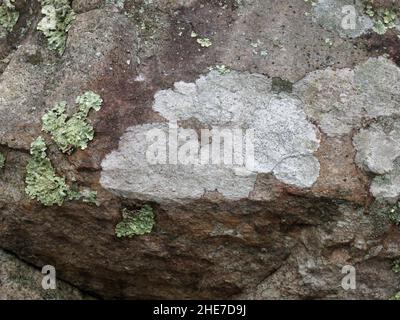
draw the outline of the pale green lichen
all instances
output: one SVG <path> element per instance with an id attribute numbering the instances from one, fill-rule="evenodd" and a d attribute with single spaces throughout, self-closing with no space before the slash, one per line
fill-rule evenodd
<path id="1" fill-rule="evenodd" d="M 26 187 L 25 191 L 31 199 L 35 199 L 46 206 L 50 206 L 56 204 L 61 206 L 65 200 L 80 200 L 84 202 L 98 205 L 97 198 L 97 193 L 88 189 L 79 190 L 75 188 L 71 188 L 67 185 L 64 177 L 60 177 L 56 175 L 55 170 L 46 154 L 47 147 L 43 137 L 38 137 L 31 145 L 31 156 L 27 166 Z M 58 104 L 50 111 L 43 116 L 43 126 L 42 130 L 50 135 L 61 151 L 69 154 L 77 148 L 85 149 L 94 136 L 93 126 L 86 121 L 91 108 L 97 111 L 101 108 L 102 100 L 100 96 L 88 90 L 81 96 L 77 97 L 76 101 L 80 110 L 70 117 L 66 113 L 66 103 L 62 102 Z"/>
<path id="2" fill-rule="evenodd" d="M 32 200 L 36 200 L 46 206 L 51 206 L 56 204 L 60 206 L 67 200 L 80 200 L 84 202 L 98 205 L 97 200 L 97 192 L 88 189 L 84 189 L 81 191 L 71 188 L 67 185 L 65 177 L 57 176 L 55 170 L 46 154 L 47 146 L 43 138 L 39 137 L 34 141 L 32 142 L 30 152 L 32 157 L 30 159 L 27 166 L 26 185 L 25 192 Z"/>
<path id="3" fill-rule="evenodd" d="M 152 207 L 148 205 L 144 205 L 139 211 L 135 212 L 129 210 L 125 208 L 122 211 L 123 220 L 119 223 L 117 225 L 115 229 L 116 236 L 119 238 L 126 237 L 130 237 L 134 236 L 143 235 L 151 232 L 153 228 L 154 224 L 154 215 Z"/>
<path id="4" fill-rule="evenodd" d="M 5 163 L 5 157 L 1 152 L 0 154 L 0 170 L 4 167 Z"/>
<path id="5" fill-rule="evenodd" d="M 227 67 L 224 65 L 216 65 L 215 69 L 220 73 L 218 74 L 225 75 L 231 72 L 231 70 Z"/>
<path id="6" fill-rule="evenodd" d="M 87 91 L 81 96 L 77 97 L 76 102 L 79 107 L 79 111 L 74 114 L 70 117 L 66 114 L 66 102 L 61 102 L 42 117 L 43 125 L 42 130 L 47 133 L 49 133 L 61 151 L 68 154 L 72 153 L 76 148 L 86 149 L 89 141 L 93 140 L 94 136 L 94 130 L 92 125 L 86 120 L 91 109 L 96 111 L 100 110 L 102 102 L 103 101 L 100 96 L 91 91 Z"/>
<path id="7" fill-rule="evenodd" d="M 396 25 L 395 23 L 397 19 L 397 14 L 395 10 L 390 8 L 377 8 L 374 4 L 374 0 L 364 0 L 365 6 L 364 11 L 370 18 L 374 20 L 374 24 L 373 29 L 376 33 L 382 35 L 386 33 L 390 29 L 394 28 Z"/>
<path id="8" fill-rule="evenodd" d="M 395 273 L 400 273 L 400 260 L 395 260 L 392 264 L 392 271 Z"/>
<path id="9" fill-rule="evenodd" d="M 69 188 L 65 182 L 65 178 L 57 176 L 55 170 L 47 156 L 46 152 L 47 148 L 45 141 L 42 137 L 38 137 L 35 141 L 32 142 L 30 152 L 32 156 L 28 163 L 27 167 L 26 186 L 25 190 L 27 194 L 31 199 L 35 199 L 46 206 L 51 206 L 56 204 L 60 206 L 63 204 L 69 193 Z"/>
<path id="10" fill-rule="evenodd" d="M 212 43 L 210 39 L 208 38 L 197 38 L 197 40 L 196 40 L 198 44 L 200 44 L 201 47 L 203 47 L 207 48 L 212 46 Z"/>
<path id="11" fill-rule="evenodd" d="M 5 37 L 8 33 L 12 31 L 14 26 L 18 20 L 19 16 L 18 10 L 17 12 L 14 5 L 15 0 L 3 0 L 1 5 L 0 3 L 0 38 Z"/>
<path id="12" fill-rule="evenodd" d="M 75 18 L 75 14 L 72 9 L 68 0 L 41 0 L 42 9 L 41 12 L 45 16 L 39 23 L 37 29 L 41 31 L 46 37 L 48 41 L 48 45 L 50 49 L 56 51 L 61 55 L 64 53 L 66 44 L 67 34 L 70 28 L 72 22 Z"/>
<path id="13" fill-rule="evenodd" d="M 393 296 L 388 299 L 390 300 L 400 300 L 400 292 L 397 293 Z"/>

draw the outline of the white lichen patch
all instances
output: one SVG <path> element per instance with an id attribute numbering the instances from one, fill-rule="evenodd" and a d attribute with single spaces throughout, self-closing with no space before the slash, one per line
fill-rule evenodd
<path id="1" fill-rule="evenodd" d="M 120 196 L 160 202 L 181 201 L 201 198 L 206 191 L 218 191 L 227 198 L 237 200 L 247 197 L 254 187 L 256 179 L 256 174 L 237 175 L 233 168 L 211 165 L 190 165 L 174 164 L 152 165 L 146 157 L 146 151 L 151 148 L 152 142 L 147 139 L 146 135 L 153 130 L 160 130 L 166 134 L 168 133 L 168 124 L 148 124 L 129 128 L 126 133 L 122 136 L 118 150 L 108 155 L 102 163 L 103 169 L 100 182 L 104 187 Z"/>
<path id="2" fill-rule="evenodd" d="M 400 193 L 400 159 L 396 159 L 396 160 L 393 164 L 393 170 L 388 173 L 384 175 L 375 177 L 371 184 L 370 190 L 373 196 L 378 199 L 394 200 L 399 197 Z"/>
<path id="3" fill-rule="evenodd" d="M 324 28 L 337 33 L 342 37 L 356 38 L 366 33 L 373 28 L 374 23 L 370 17 L 364 14 L 364 4 L 359 0 L 317 0 L 313 6 L 313 20 Z"/>
<path id="4" fill-rule="evenodd" d="M 313 72 L 294 85 L 293 91 L 304 103 L 306 113 L 313 119 L 319 123 L 323 132 L 330 136 L 338 136 L 351 133 L 352 129 L 360 126 L 362 119 L 373 119 L 380 116 L 400 115 L 400 111 L 398 107 L 400 103 L 400 69 L 392 62 L 385 58 L 371 58 L 359 65 L 354 70 L 350 69 L 331 70 L 330 68 Z"/>
<path id="5" fill-rule="evenodd" d="M 147 200 L 168 201 L 182 201 L 200 198 L 205 192 L 217 191 L 228 199 L 235 200 L 248 197 L 254 186 L 258 173 L 272 173 L 283 182 L 302 188 L 312 187 L 319 175 L 319 163 L 313 154 L 319 147 L 318 129 L 307 120 L 301 101 L 292 96 L 273 94 L 271 90 L 271 81 L 265 76 L 232 71 L 224 76 L 212 70 L 208 75 L 200 77 L 195 83 L 177 82 L 173 89 L 160 91 L 155 96 L 154 108 L 169 122 L 161 124 L 150 124 L 132 127 L 121 138 L 119 149 L 108 155 L 102 164 L 101 184 L 106 188 L 122 196 Z M 148 134 L 151 130 L 157 129 L 166 134 L 170 131 L 169 124 L 191 121 L 194 119 L 201 124 L 201 129 L 217 129 L 240 130 L 253 133 L 252 138 L 254 161 L 245 161 L 241 164 L 228 163 L 211 163 L 203 164 L 198 160 L 188 164 L 181 163 L 151 164 L 146 154 L 152 146 L 153 141 L 149 141 Z M 178 150 L 187 141 L 183 138 L 178 140 Z M 178 127 L 178 138 L 186 130 Z M 201 150 L 201 147 L 192 154 L 196 158 Z M 251 145 L 245 140 L 246 147 Z"/>
<path id="6" fill-rule="evenodd" d="M 310 118 L 318 123 L 322 131 L 330 137 L 338 137 L 351 134 L 354 130 L 358 130 L 353 139 L 353 144 L 356 150 L 356 164 L 364 170 L 384 177 L 377 177 L 370 189 L 372 194 L 383 198 L 386 190 L 389 198 L 393 197 L 394 190 L 400 189 L 396 171 L 394 171 L 394 162 L 400 155 L 400 121 L 396 120 L 400 115 L 400 68 L 391 61 L 383 57 L 369 59 L 353 69 L 344 69 L 338 70 L 328 69 L 312 72 L 293 86 L 293 93 L 301 99 L 304 105 L 304 109 Z M 368 127 L 363 127 L 363 123 L 371 123 Z"/>
<path id="7" fill-rule="evenodd" d="M 368 127 L 359 131 L 353 139 L 353 143 L 357 151 L 356 158 L 357 164 L 365 170 L 378 175 L 373 180 L 370 189 L 373 196 L 380 199 L 393 199 L 400 195 L 400 131 L 400 121 L 387 118 L 380 118 L 377 122 L 372 124 Z"/>
<path id="8" fill-rule="evenodd" d="M 362 110 L 363 106 L 361 98 L 357 94 L 354 78 L 354 71 L 349 69 L 343 69 L 335 71 L 329 68 L 328 69 L 312 72 L 302 80 L 295 84 L 293 88 L 295 93 L 303 100 L 306 112 L 315 120 L 319 123 L 323 131 L 330 136 L 340 135 L 349 133 L 353 127 L 359 123 L 362 117 Z"/>
<path id="9" fill-rule="evenodd" d="M 394 162 L 400 155 L 400 122 L 387 120 L 388 121 L 380 121 L 369 126 L 368 128 L 360 130 L 353 139 L 353 143 L 357 151 L 356 161 L 359 166 L 370 172 L 381 175 L 391 172 L 394 167 Z"/>
<path id="10" fill-rule="evenodd" d="M 381 57 L 377 58 L 371 58 L 364 63 L 358 66 L 355 70 L 355 83 L 358 90 L 363 97 L 363 102 L 368 113 L 369 117 L 399 115 L 400 111 L 399 107 L 400 103 L 400 68 L 388 59 Z"/>

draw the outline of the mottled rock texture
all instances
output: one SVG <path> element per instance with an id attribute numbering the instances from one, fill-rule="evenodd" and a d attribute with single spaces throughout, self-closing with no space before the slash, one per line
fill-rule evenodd
<path id="1" fill-rule="evenodd" d="M 41 17 L 39 1 L 18 1 L 20 19 L 7 37 L 0 39 L 0 150 L 7 160 L 0 172 L 0 247 L 39 268 L 45 265 L 56 265 L 58 277 L 85 291 L 104 298 L 203 298 L 306 299 L 343 298 L 386 299 L 399 291 L 399 275 L 391 270 L 393 261 L 400 257 L 400 229 L 387 217 L 400 194 L 399 145 L 400 141 L 399 116 L 400 41 L 394 29 L 379 37 L 363 25 L 352 34 L 336 30 L 340 14 L 325 15 L 323 4 L 339 6 L 346 1 L 319 1 L 319 7 L 305 1 L 257 0 L 212 0 L 96 1 L 74 0 L 71 4 L 77 15 L 68 33 L 65 53 L 61 57 L 47 48 L 47 40 L 35 29 Z M 167 133 L 170 123 L 175 121 L 180 131 L 226 127 L 232 129 L 254 129 L 255 166 L 166 164 L 150 165 L 145 156 L 149 146 L 145 135 L 153 128 Z M 76 97 L 89 89 L 104 99 L 101 110 L 88 116 L 96 135 L 87 148 L 68 155 L 62 154 L 49 136 L 41 131 L 41 116 L 63 99 L 71 109 Z M 28 198 L 24 190 L 30 143 L 41 134 L 48 144 L 47 153 L 59 176 L 65 176 L 68 184 L 97 191 L 97 205 L 78 201 L 67 201 L 61 206 L 46 207 Z M 145 204 L 151 205 L 155 215 L 155 224 L 150 234 L 128 238 L 116 238 L 115 230 L 125 208 L 132 212 Z M 356 268 L 356 290 L 344 290 L 341 286 L 345 264 Z M 201 47 L 199 39 L 208 39 L 212 46 Z"/>
<path id="2" fill-rule="evenodd" d="M 0 249 L 0 300 L 67 300 L 71 299 L 78 300 L 87 299 L 91 297 L 83 294 L 75 288 L 61 281 L 56 281 L 55 289 L 43 289 L 42 284 L 43 278 L 45 275 L 33 267 L 23 262 L 16 257 Z"/>

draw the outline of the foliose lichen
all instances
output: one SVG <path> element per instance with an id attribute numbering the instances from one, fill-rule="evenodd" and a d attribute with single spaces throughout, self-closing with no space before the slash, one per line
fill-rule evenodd
<path id="1" fill-rule="evenodd" d="M 5 37 L 8 33 L 12 31 L 14 26 L 18 20 L 19 16 L 18 10 L 17 12 L 14 4 L 15 0 L 3 0 L 1 5 L 0 3 L 0 38 Z"/>
<path id="2" fill-rule="evenodd" d="M 130 237 L 134 236 L 143 235 L 151 232 L 153 228 L 154 224 L 154 215 L 152 207 L 148 205 L 144 205 L 139 211 L 131 211 L 125 208 L 122 210 L 122 214 L 123 220 L 119 223 L 117 225 L 115 229 L 116 236 L 119 238 L 126 237 Z"/>
<path id="3" fill-rule="evenodd" d="M 41 13 L 45 16 L 38 24 L 37 29 L 44 34 L 48 41 L 48 45 L 50 49 L 56 51 L 61 55 L 64 53 L 66 44 L 67 34 L 70 28 L 72 22 L 75 18 L 75 14 L 71 8 L 69 0 L 40 0 L 42 7 Z"/>
<path id="4" fill-rule="evenodd" d="M 208 38 L 199 38 L 196 40 L 198 44 L 202 47 L 207 48 L 212 46 L 212 41 Z"/>
<path id="5" fill-rule="evenodd" d="M 43 138 L 39 136 L 31 145 L 31 158 L 28 163 L 27 167 L 26 186 L 25 190 L 27 194 L 31 199 L 35 199 L 46 206 L 51 206 L 56 204 L 60 206 L 67 200 L 80 200 L 86 203 L 94 204 L 98 205 L 97 198 L 97 192 L 87 189 L 79 190 L 78 188 L 67 185 L 65 177 L 61 177 L 57 176 L 55 170 L 46 154 L 47 146 Z M 42 117 L 43 125 L 42 130 L 50 135 L 61 151 L 69 154 L 77 148 L 85 149 L 94 136 L 94 130 L 91 124 L 86 121 L 91 108 L 97 111 L 101 108 L 102 101 L 101 97 L 91 91 L 87 91 L 82 95 L 77 97 L 76 102 L 80 109 L 70 117 L 66 113 L 66 102 L 59 103 Z"/>
<path id="6" fill-rule="evenodd" d="M 43 138 L 39 136 L 37 139 L 32 142 L 30 152 L 32 157 L 30 159 L 27 166 L 26 185 L 25 192 L 32 200 L 36 200 L 46 206 L 58 205 L 60 206 L 66 201 L 79 200 L 88 203 L 98 205 L 97 198 L 97 192 L 87 189 L 80 190 L 76 188 L 72 188 L 68 185 L 67 185 L 65 177 L 57 176 L 54 168 L 46 153 L 47 146 Z"/>
<path id="7" fill-rule="evenodd" d="M 392 264 L 392 271 L 395 273 L 400 273 L 400 259 L 395 260 Z"/>
<path id="8" fill-rule="evenodd" d="M 397 293 L 393 296 L 388 299 L 390 300 L 400 300 L 400 292 Z"/>
<path id="9" fill-rule="evenodd" d="M 29 161 L 27 167 L 26 186 L 25 190 L 27 194 L 31 199 L 35 199 L 46 206 L 51 206 L 56 204 L 61 206 L 66 198 L 68 197 L 69 192 L 69 188 L 65 182 L 65 178 L 57 176 L 55 170 L 46 154 L 47 146 L 43 138 L 39 136 L 37 139 L 32 142 L 30 152 L 32 156 Z"/>
<path id="10" fill-rule="evenodd" d="M 373 30 L 377 33 L 381 35 L 386 34 L 387 30 L 396 27 L 395 23 L 397 19 L 397 12 L 393 9 L 388 7 L 382 8 L 384 7 L 378 7 L 374 6 L 374 0 L 364 0 L 365 13 L 372 19 L 374 20 L 374 25 Z"/>
<path id="11" fill-rule="evenodd" d="M 63 153 L 71 154 L 76 148 L 86 149 L 89 141 L 93 140 L 94 136 L 94 130 L 92 125 L 86 120 L 91 109 L 99 111 L 103 101 L 100 96 L 91 91 L 87 91 L 81 96 L 77 97 L 76 102 L 79 107 L 79 111 L 69 117 L 66 112 L 66 102 L 59 102 L 56 106 L 43 116 L 42 120 L 43 122 L 42 130 L 51 135 L 52 138 Z"/>

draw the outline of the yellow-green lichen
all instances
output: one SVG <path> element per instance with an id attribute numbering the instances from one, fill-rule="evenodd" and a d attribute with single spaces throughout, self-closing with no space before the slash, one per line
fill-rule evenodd
<path id="1" fill-rule="evenodd" d="M 66 112 L 66 102 L 61 102 L 42 117 L 43 125 L 42 130 L 50 135 L 61 151 L 68 154 L 72 153 L 76 148 L 86 149 L 89 141 L 93 140 L 94 136 L 94 130 L 92 125 L 86 120 L 91 109 L 96 111 L 100 110 L 102 102 L 103 101 L 100 96 L 91 91 L 87 91 L 81 96 L 77 97 L 76 102 L 79 107 L 79 111 L 69 117 Z"/>
<path id="2" fill-rule="evenodd" d="M 65 177 L 57 176 L 54 168 L 46 153 L 47 146 L 43 138 L 39 136 L 37 139 L 32 142 L 30 151 L 31 157 L 27 166 L 26 185 L 25 192 L 32 200 L 36 200 L 46 206 L 58 205 L 60 206 L 67 200 L 80 200 L 86 203 L 97 204 L 97 192 L 88 189 L 84 189 L 81 191 L 76 188 L 72 188 L 67 185 Z"/>
<path id="3" fill-rule="evenodd" d="M 395 273 L 400 273 L 400 260 L 395 260 L 392 264 L 392 271 Z"/>
<path id="4" fill-rule="evenodd" d="M 400 292 L 397 293 L 393 296 L 388 299 L 390 300 L 400 300 Z"/>
<path id="5" fill-rule="evenodd" d="M 5 163 L 5 157 L 1 152 L 0 154 L 0 170 L 4 167 Z"/>
<path id="6" fill-rule="evenodd" d="M 56 204 L 61 206 L 69 193 L 69 188 L 65 182 L 65 178 L 57 176 L 55 170 L 46 154 L 47 147 L 43 137 L 39 137 L 32 142 L 30 152 L 32 156 L 29 161 L 27 167 L 26 186 L 25 190 L 27 194 L 31 199 L 35 199 L 46 206 L 51 206 Z"/>
<path id="7" fill-rule="evenodd" d="M 14 26 L 18 20 L 19 16 L 18 10 L 17 12 L 14 5 L 15 0 L 3 0 L 1 5 L 0 3 L 0 38 L 5 37 L 8 33 L 12 31 Z"/>
<path id="8" fill-rule="evenodd" d="M 123 220 L 119 223 L 117 225 L 115 229 L 116 236 L 119 238 L 126 237 L 130 237 L 139 235 L 143 235 L 151 232 L 153 228 L 154 224 L 154 215 L 152 207 L 148 205 L 144 205 L 138 212 L 131 211 L 125 208 L 122 211 Z"/>
<path id="9" fill-rule="evenodd" d="M 365 5 L 364 12 L 374 21 L 374 25 L 373 30 L 377 33 L 381 35 L 385 34 L 388 30 L 393 28 L 396 26 L 395 23 L 397 19 L 397 15 L 396 10 L 388 7 L 384 8 L 381 8 L 374 6 L 374 0 L 364 0 Z"/>
<path id="10" fill-rule="evenodd" d="M 225 75 L 231 72 L 231 70 L 227 67 L 224 65 L 216 65 L 215 69 L 220 73 L 218 74 Z"/>
<path id="11" fill-rule="evenodd" d="M 75 14 L 72 9 L 68 0 L 41 0 L 42 9 L 41 11 L 44 16 L 38 25 L 37 29 L 41 31 L 46 37 L 48 41 L 48 45 L 50 49 L 56 51 L 61 55 L 64 53 L 66 44 L 67 34 L 72 22 L 75 18 Z"/>
<path id="12" fill-rule="evenodd" d="M 197 43 L 202 47 L 203 47 L 207 48 L 212 46 L 212 43 L 210 39 L 208 38 L 197 38 Z"/>

